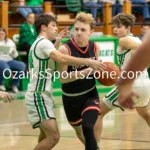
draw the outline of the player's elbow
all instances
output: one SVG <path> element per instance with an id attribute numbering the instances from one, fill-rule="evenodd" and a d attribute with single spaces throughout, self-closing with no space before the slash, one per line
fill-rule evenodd
<path id="1" fill-rule="evenodd" d="M 63 56 L 59 56 L 57 60 L 58 63 L 63 64 L 67 64 L 67 61 Z"/>

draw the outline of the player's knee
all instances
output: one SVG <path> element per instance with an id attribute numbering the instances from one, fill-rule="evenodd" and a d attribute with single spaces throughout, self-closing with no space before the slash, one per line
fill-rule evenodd
<path id="1" fill-rule="evenodd" d="M 82 125 L 83 131 L 92 131 L 94 127 L 94 124 L 88 123 L 83 123 Z"/>
<path id="2" fill-rule="evenodd" d="M 53 136 L 53 139 L 52 139 L 54 143 L 58 143 L 60 139 L 60 137 L 59 133 L 55 133 Z"/>

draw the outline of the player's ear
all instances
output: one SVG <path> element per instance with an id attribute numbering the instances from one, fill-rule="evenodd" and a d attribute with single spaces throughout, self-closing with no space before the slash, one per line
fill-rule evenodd
<path id="1" fill-rule="evenodd" d="M 94 31 L 94 29 L 91 29 L 91 35 Z"/>
<path id="2" fill-rule="evenodd" d="M 45 25 L 41 25 L 41 31 L 45 31 L 44 32 L 46 31 L 46 26 Z"/>
<path id="3" fill-rule="evenodd" d="M 127 27 L 128 31 L 131 31 L 131 26 L 129 26 Z"/>

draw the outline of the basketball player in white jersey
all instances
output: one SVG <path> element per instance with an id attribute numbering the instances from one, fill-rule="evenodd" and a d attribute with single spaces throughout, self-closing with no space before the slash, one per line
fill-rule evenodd
<path id="1" fill-rule="evenodd" d="M 52 83 L 52 76 L 54 72 L 55 68 L 55 60 L 59 63 L 65 64 L 80 65 L 85 65 L 89 66 L 95 70 L 101 70 L 105 69 L 105 68 L 101 62 L 94 60 L 77 58 L 69 56 L 64 55 L 57 51 L 51 41 L 55 39 L 58 31 L 57 27 L 57 23 L 56 19 L 52 16 L 44 14 L 38 17 L 35 22 L 35 25 L 37 32 L 39 35 L 38 37 L 31 47 L 29 54 L 29 62 L 30 80 L 25 98 L 26 100 L 26 104 L 28 111 L 28 116 L 33 128 L 39 128 L 40 130 L 40 134 L 38 144 L 34 149 L 35 150 L 49 150 L 53 148 L 57 143 L 59 140 L 59 133 L 54 112 L 54 106 Z"/>
<path id="2" fill-rule="evenodd" d="M 134 37 L 134 36 L 131 32 L 131 30 L 135 22 L 135 17 L 132 15 L 121 13 L 112 18 L 113 31 L 115 35 L 119 40 L 119 43 L 117 51 L 118 60 L 119 66 L 122 72 L 121 74 L 122 76 L 125 74 L 124 69 L 129 60 L 133 58 L 132 57 L 133 54 L 141 43 L 141 41 L 138 37 Z M 150 85 L 150 81 L 148 77 L 147 70 L 145 69 L 139 77 L 137 77 L 133 85 L 133 89 L 138 93 L 140 97 L 139 98 L 135 100 L 135 105 L 134 107 L 138 113 L 147 123 L 150 127 L 150 114 L 147 108 L 147 106 L 149 102 L 150 92 L 149 93 Z M 120 108 L 123 112 L 124 111 L 124 107 L 120 106 L 117 100 L 118 96 L 118 87 L 116 86 L 107 94 L 106 94 L 101 105 L 101 114 L 100 119 L 101 117 L 101 123 L 100 127 L 102 127 L 102 120 L 105 115 L 112 110 L 116 108 Z"/>
<path id="3" fill-rule="evenodd" d="M 125 71 L 128 73 L 130 71 L 132 71 L 135 75 L 136 73 L 137 72 L 142 71 L 147 67 L 149 66 L 150 62 L 150 30 L 148 30 L 145 35 L 142 43 L 137 49 L 132 58 L 133 59 L 130 59 L 124 70 Z M 133 91 L 133 85 L 136 78 L 135 77 L 131 79 L 129 78 L 128 77 L 126 73 L 123 78 L 121 76 L 118 82 L 118 84 L 119 96 L 117 100 L 123 108 L 133 109 L 135 104 L 134 97 L 139 97 L 138 93 L 135 93 L 135 91 Z"/>

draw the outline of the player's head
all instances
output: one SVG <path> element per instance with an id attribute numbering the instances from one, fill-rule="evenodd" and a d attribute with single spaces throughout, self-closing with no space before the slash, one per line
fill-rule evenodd
<path id="1" fill-rule="evenodd" d="M 134 15 L 127 14 L 123 13 L 119 13 L 119 14 L 113 17 L 112 19 L 113 31 L 115 36 L 119 38 L 120 38 L 132 32 L 131 31 L 131 30 L 135 22 L 135 18 L 136 19 Z"/>
<path id="2" fill-rule="evenodd" d="M 75 19 L 74 27 L 74 31 L 73 36 L 76 42 L 79 43 L 83 43 L 89 40 L 89 38 L 91 35 L 95 26 L 95 21 L 91 14 L 82 12 L 78 13 Z"/>
<path id="3" fill-rule="evenodd" d="M 42 35 L 48 39 L 50 40 L 54 40 L 56 37 L 58 31 L 57 26 L 57 22 L 56 18 L 50 15 L 46 14 L 43 14 L 38 17 L 37 18 L 35 21 L 35 27 L 38 34 Z"/>

